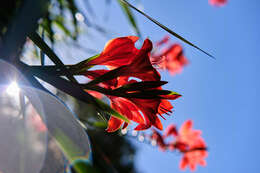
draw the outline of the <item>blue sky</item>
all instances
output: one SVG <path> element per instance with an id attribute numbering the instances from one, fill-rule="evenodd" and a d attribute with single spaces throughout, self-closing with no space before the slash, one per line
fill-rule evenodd
<path id="1" fill-rule="evenodd" d="M 171 123 L 176 123 L 179 127 L 186 119 L 193 119 L 195 128 L 201 130 L 209 148 L 209 156 L 207 159 L 208 167 L 199 167 L 196 172 L 203 173 L 216 173 L 231 172 L 242 173 L 246 172 L 255 173 L 259 172 L 258 157 L 259 152 L 258 147 L 260 143 L 258 131 L 259 113 L 257 109 L 258 101 L 258 94 L 259 82 L 257 68 L 260 64 L 259 55 L 260 31 L 259 18 L 260 2 L 257 0 L 246 1 L 242 0 L 230 0 L 226 7 L 218 8 L 210 6 L 206 0 L 166 0 L 162 1 L 154 0 L 142 0 L 144 11 L 152 16 L 162 23 L 215 56 L 217 60 L 213 60 L 195 49 L 172 37 L 172 41 L 181 43 L 184 47 L 186 57 L 190 60 L 190 64 L 185 68 L 182 74 L 175 76 L 171 76 L 164 72 L 162 74 L 164 80 L 170 81 L 166 88 L 179 92 L 183 97 L 171 103 L 175 106 L 175 113 L 164 122 L 164 127 Z M 181 172 L 178 167 L 180 159 L 179 155 L 172 153 L 163 153 L 154 148 L 142 144 L 136 143 L 139 151 L 137 155 L 136 162 L 137 167 L 140 172 L 151 173 L 163 172 L 161 173 Z M 101 50 L 106 41 L 114 37 L 124 36 L 132 34 L 127 21 L 114 0 L 108 11 L 109 16 L 104 22 L 104 2 L 91 1 L 99 16 L 97 20 L 100 24 L 107 26 L 112 33 L 109 37 L 100 39 L 96 45 L 89 45 Z M 140 28 L 144 38 L 148 37 L 154 41 L 161 39 L 167 33 L 140 15 L 135 13 Z"/>

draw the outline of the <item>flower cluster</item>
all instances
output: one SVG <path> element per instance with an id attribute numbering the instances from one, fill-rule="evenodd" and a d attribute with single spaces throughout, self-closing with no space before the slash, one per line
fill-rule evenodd
<path id="1" fill-rule="evenodd" d="M 153 47 L 152 42 L 147 38 L 140 49 L 135 48 L 135 43 L 138 39 L 138 37 L 132 36 L 127 37 L 121 37 L 109 41 L 100 55 L 93 58 L 91 58 L 84 63 L 84 68 L 89 68 L 98 65 L 106 66 L 108 69 L 90 70 L 84 72 L 85 76 L 92 80 L 86 85 L 91 86 L 87 90 L 94 90 L 107 96 L 111 102 L 111 107 L 129 120 L 137 123 L 138 124 L 135 130 L 144 130 L 153 126 L 162 131 L 163 127 L 158 115 L 165 118 L 161 115 L 169 113 L 173 107 L 168 100 L 173 100 L 179 98 L 180 94 L 167 90 L 163 90 L 161 86 L 168 82 L 161 81 L 161 77 L 158 71 L 154 67 L 150 60 Z M 111 116 L 108 122 L 107 132 L 114 132 L 123 126 L 124 129 L 129 124 L 123 120 L 113 116 Z M 91 91 L 90 95 L 99 96 Z"/>
<path id="2" fill-rule="evenodd" d="M 155 51 L 152 52 L 151 57 L 151 62 L 160 69 L 169 71 L 171 75 L 174 75 L 178 73 L 182 72 L 183 67 L 187 65 L 188 64 L 188 60 L 187 59 L 183 54 L 183 50 L 180 44 L 173 44 L 169 43 L 169 36 L 165 36 L 161 41 L 157 42 Z"/>
<path id="3" fill-rule="evenodd" d="M 150 137 L 151 139 L 155 141 L 160 150 L 164 151 L 168 150 L 171 151 L 177 150 L 183 154 L 183 156 L 180 163 L 180 169 L 184 170 L 188 165 L 193 172 L 196 168 L 197 163 L 198 164 L 202 166 L 206 166 L 206 162 L 204 159 L 207 157 L 208 153 L 206 149 L 206 146 L 205 142 L 201 136 L 201 131 L 192 129 L 193 124 L 191 120 L 189 120 L 185 122 L 184 123 L 178 131 L 175 125 L 169 125 L 165 131 L 163 135 L 161 135 L 158 131 L 154 130 Z M 167 142 L 165 139 L 169 137 L 173 137 L 173 141 Z"/>

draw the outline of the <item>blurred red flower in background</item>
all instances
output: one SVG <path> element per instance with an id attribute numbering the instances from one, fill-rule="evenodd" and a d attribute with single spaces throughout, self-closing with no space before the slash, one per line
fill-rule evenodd
<path id="1" fill-rule="evenodd" d="M 227 0 L 209 0 L 209 3 L 214 6 L 221 7 L 219 6 L 223 6 L 227 4 Z"/>
<path id="2" fill-rule="evenodd" d="M 198 164 L 202 166 L 206 166 L 206 162 L 204 159 L 208 156 L 208 152 L 205 150 L 206 146 L 206 145 L 204 141 L 199 139 L 192 142 L 195 143 L 191 146 L 189 146 L 189 150 L 185 152 L 181 160 L 180 164 L 180 168 L 181 170 L 185 170 L 185 168 L 189 166 L 192 171 L 195 171 L 196 169 L 196 165 Z"/>
<path id="3" fill-rule="evenodd" d="M 191 120 L 187 120 L 189 121 L 184 122 L 179 131 L 177 138 L 177 142 L 180 142 L 186 144 L 187 146 L 186 145 L 187 148 L 180 163 L 180 167 L 183 171 L 188 165 L 193 172 L 196 168 L 196 165 L 199 164 L 202 166 L 206 166 L 206 162 L 204 159 L 207 157 L 208 153 L 205 149 L 206 147 L 206 145 L 201 135 L 202 132 L 200 130 L 196 130 L 192 129 L 192 126 L 193 124 Z"/>
<path id="4" fill-rule="evenodd" d="M 196 130 L 192 129 L 193 122 L 191 120 L 187 120 L 189 121 L 184 122 L 179 131 L 178 134 L 177 139 L 178 137 L 178 141 L 185 143 L 190 146 L 193 146 L 194 141 L 196 144 L 197 140 L 202 140 L 201 135 L 202 132 L 200 130 Z"/>
<path id="5" fill-rule="evenodd" d="M 164 136 L 163 134 L 164 138 L 165 138 L 172 135 L 174 137 L 175 137 L 179 134 L 178 133 L 177 129 L 175 125 L 171 124 L 172 125 L 167 126 L 166 130 L 164 132 Z"/>
<path id="6" fill-rule="evenodd" d="M 187 120 L 189 121 L 184 122 L 180 129 L 178 131 L 176 127 L 176 126 L 172 124 L 167 127 L 164 133 L 163 138 L 160 133 L 155 130 L 154 129 L 150 137 L 151 139 L 155 140 L 160 150 L 164 150 L 162 151 L 168 150 L 172 151 L 177 150 L 183 154 L 182 158 L 180 162 L 180 169 L 184 171 L 186 167 L 191 167 L 189 168 L 193 171 L 196 169 L 196 165 L 206 166 L 206 163 L 205 159 L 208 155 L 206 144 L 204 140 L 201 136 L 201 131 L 192 129 L 193 124 L 191 120 Z M 170 136 L 174 137 L 173 138 L 170 142 L 166 142 L 166 138 Z"/>
<path id="7" fill-rule="evenodd" d="M 180 44 L 170 44 L 165 47 L 167 48 L 160 49 L 160 47 L 168 43 L 169 43 L 169 38 L 170 37 L 166 36 L 161 41 L 157 42 L 155 50 L 151 55 L 151 60 L 152 64 L 156 66 L 160 69 L 169 71 L 171 75 L 174 75 L 178 73 L 182 72 L 183 67 L 187 65 L 188 64 L 188 60 L 187 59 L 183 54 L 183 50 Z"/>

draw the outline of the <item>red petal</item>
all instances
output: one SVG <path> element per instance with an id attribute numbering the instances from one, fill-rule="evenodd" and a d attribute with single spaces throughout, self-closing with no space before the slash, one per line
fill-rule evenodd
<path id="1" fill-rule="evenodd" d="M 100 93 L 95 91 L 87 90 L 83 90 L 89 93 L 91 95 L 99 99 L 102 99 L 103 98 L 103 94 Z"/>
<path id="2" fill-rule="evenodd" d="M 192 120 L 188 120 L 184 122 L 179 131 L 181 135 L 185 135 L 185 134 L 189 133 L 192 128 L 192 124 L 193 124 Z"/>
<path id="3" fill-rule="evenodd" d="M 170 36 L 168 35 L 166 35 L 163 39 L 157 42 L 156 45 L 157 47 L 162 45 L 168 43 L 170 39 Z"/>
<path id="4" fill-rule="evenodd" d="M 169 137 L 167 136 L 173 135 L 174 137 L 178 135 L 178 133 L 175 125 L 171 124 L 172 125 L 169 125 L 166 129 L 164 133 L 164 137 Z"/>
<path id="5" fill-rule="evenodd" d="M 134 44 L 138 39 L 139 38 L 134 36 L 131 36 L 127 37 L 122 37 L 110 40 L 106 45 L 103 51 L 100 55 L 100 56 L 88 62 L 87 66 L 94 65 L 104 65 L 111 66 L 115 68 L 120 66 L 129 64 L 133 59 L 138 49 L 136 49 Z"/>
<path id="6" fill-rule="evenodd" d="M 138 123 L 144 123 L 144 120 L 142 116 L 139 112 L 138 108 L 131 102 L 128 100 L 124 98 L 118 97 L 108 97 L 111 99 L 112 105 L 111 103 L 112 107 L 113 108 L 115 109 L 123 115 L 127 117 L 130 120 L 134 121 Z"/>
<path id="7" fill-rule="evenodd" d="M 179 166 L 181 170 L 185 170 L 188 165 L 188 159 L 184 156 L 181 160 L 180 165 L 181 166 Z"/>
<path id="8" fill-rule="evenodd" d="M 189 164 L 191 171 L 195 171 L 196 169 L 196 164 L 192 162 Z"/>
<path id="9" fill-rule="evenodd" d="M 163 126 L 159 118 L 156 116 L 155 123 L 153 125 L 160 130 L 163 130 Z"/>
<path id="10" fill-rule="evenodd" d="M 162 129 L 162 125 L 158 117 L 157 116 L 158 107 L 160 103 L 161 100 L 159 99 L 131 99 L 131 100 L 142 112 L 145 119 L 145 125 L 141 128 L 145 128 L 148 127 L 148 128 L 152 125 L 156 127 L 161 130 Z"/>
<path id="11" fill-rule="evenodd" d="M 150 40 L 148 39 L 146 39 L 142 47 L 138 52 L 135 57 L 132 61 L 132 63 L 126 66 L 122 69 L 121 74 L 123 76 L 129 76 L 136 77 L 143 80 L 144 81 L 159 81 L 160 79 L 160 75 L 152 65 L 150 61 L 149 55 L 151 50 L 152 50 L 152 44 Z"/>
<path id="12" fill-rule="evenodd" d="M 151 127 L 151 125 L 149 124 L 140 124 L 136 127 L 135 128 L 134 130 L 138 131 L 145 130 Z"/>
<path id="13" fill-rule="evenodd" d="M 123 122 L 123 120 L 121 120 L 112 116 L 111 116 L 108 122 L 108 126 L 106 130 L 108 132 L 114 132 L 118 130 L 121 126 Z"/>
<path id="14" fill-rule="evenodd" d="M 158 108 L 158 112 L 159 114 L 163 114 L 169 112 L 171 112 L 171 110 L 173 107 L 169 101 L 162 99 L 160 104 Z"/>

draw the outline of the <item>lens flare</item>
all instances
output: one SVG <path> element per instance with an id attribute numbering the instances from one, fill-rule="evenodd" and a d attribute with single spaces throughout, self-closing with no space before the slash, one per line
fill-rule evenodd
<path id="1" fill-rule="evenodd" d="M 17 84 L 16 82 L 12 82 L 7 88 L 6 90 L 7 94 L 11 96 L 15 96 L 19 95 L 20 89 Z"/>
<path id="2" fill-rule="evenodd" d="M 38 89 L 32 87 L 23 75 L 13 66 L 1 60 L 0 61 L 0 73 L 2 77 L 0 79 L 0 172 L 7 173 L 48 173 L 52 172 L 59 173 L 64 173 L 72 166 L 80 161 L 80 164 L 87 163 L 86 165 L 91 165 L 91 149 L 89 139 L 85 131 L 78 122 L 77 118 L 60 99 L 55 96 Z"/>

